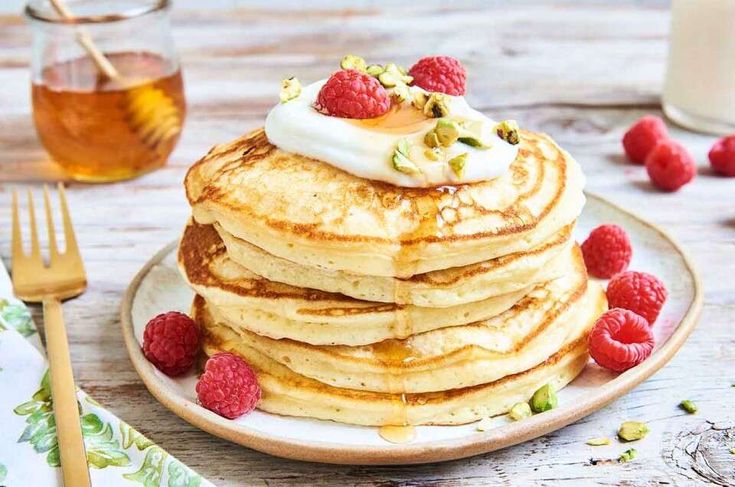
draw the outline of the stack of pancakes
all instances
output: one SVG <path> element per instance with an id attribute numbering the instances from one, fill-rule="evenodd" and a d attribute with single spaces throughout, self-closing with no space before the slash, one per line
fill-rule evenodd
<path id="1" fill-rule="evenodd" d="M 572 380 L 588 362 L 586 333 L 607 306 L 602 289 L 588 280 L 580 250 L 571 235 L 584 203 L 583 176 L 577 163 L 546 136 L 523 131 L 519 154 L 505 175 L 489 181 L 433 188 L 404 188 L 356 177 L 325 163 L 282 151 L 270 144 L 262 129 L 227 144 L 215 147 L 189 170 L 185 183 L 193 216 L 184 232 L 179 251 L 179 268 L 197 294 L 192 313 L 203 330 L 207 354 L 227 351 L 240 355 L 256 370 L 263 395 L 258 407 L 267 412 L 369 425 L 462 424 L 506 412 L 514 403 L 528 400 L 535 390 L 548 383 L 559 389 Z"/>

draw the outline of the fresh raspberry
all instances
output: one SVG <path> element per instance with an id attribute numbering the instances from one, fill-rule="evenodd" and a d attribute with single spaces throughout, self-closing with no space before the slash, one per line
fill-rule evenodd
<path id="1" fill-rule="evenodd" d="M 646 159 L 645 164 L 648 174 L 654 186 L 666 191 L 675 191 L 692 180 L 696 174 L 696 164 L 691 154 L 680 144 L 672 140 L 661 140 L 649 154 Z"/>
<path id="2" fill-rule="evenodd" d="M 414 78 L 412 84 L 431 92 L 439 92 L 455 96 L 460 96 L 465 94 L 466 88 L 466 73 L 464 68 L 458 60 L 452 57 L 446 56 L 433 56 L 422 58 L 410 68 L 409 75 Z"/>
<path id="3" fill-rule="evenodd" d="M 388 93 L 378 80 L 367 74 L 356 70 L 340 70 L 332 75 L 319 91 L 314 107 L 318 111 L 324 114 L 340 118 L 361 119 L 374 118 L 386 113 L 390 107 L 390 98 Z"/>
<path id="4" fill-rule="evenodd" d="M 145 356 L 151 363 L 168 376 L 178 376 L 188 371 L 194 363 L 199 350 L 200 340 L 199 330 L 195 322 L 185 314 L 173 311 L 164 314 L 160 314 L 148 322 L 144 330 L 143 343 L 143 352 Z"/>
<path id="5" fill-rule="evenodd" d="M 593 230 L 582 244 L 581 248 L 587 269 L 590 274 L 599 278 L 608 278 L 627 269 L 632 257 L 632 249 L 629 238 L 624 230 L 617 225 L 612 224 L 600 225 Z"/>
<path id="6" fill-rule="evenodd" d="M 615 371 L 622 372 L 640 363 L 650 355 L 654 346 L 654 338 L 648 324 L 644 318 L 631 311 L 618 308 L 614 308 L 603 314 L 596 322 L 590 333 L 588 341 L 590 355 L 600 366 Z"/>
<path id="7" fill-rule="evenodd" d="M 615 275 L 608 284 L 607 291 L 608 304 L 612 308 L 622 308 L 632 311 L 646 319 L 650 326 L 654 324 L 660 312 L 667 297 L 667 291 L 663 283 L 653 275 L 641 272 L 629 271 Z"/>
<path id="8" fill-rule="evenodd" d="M 665 124 L 661 118 L 656 116 L 648 115 L 641 118 L 634 123 L 623 136 L 622 143 L 626 154 L 630 161 L 637 164 L 643 164 L 646 158 L 660 140 L 668 139 L 668 132 Z"/>
<path id="9" fill-rule="evenodd" d="M 735 134 L 718 140 L 710 150 L 708 155 L 711 167 L 716 172 L 722 175 L 730 177 L 735 177 Z"/>
<path id="10" fill-rule="evenodd" d="M 250 412 L 254 409 L 261 396 L 261 390 L 258 384 L 256 375 L 247 363 L 237 355 L 227 352 L 220 352 L 209 358 L 205 365 L 205 369 L 196 386 L 196 390 L 199 402 L 204 407 L 228 419 L 233 419 Z"/>

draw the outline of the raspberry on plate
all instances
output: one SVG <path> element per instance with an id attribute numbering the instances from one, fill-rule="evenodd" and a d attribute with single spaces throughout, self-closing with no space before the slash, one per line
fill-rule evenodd
<path id="1" fill-rule="evenodd" d="M 595 324 L 590 333 L 588 341 L 590 356 L 601 366 L 610 370 L 621 372 L 629 369 L 637 365 L 650 356 L 654 346 L 654 339 L 650 327 L 644 318 L 629 310 L 614 308 L 603 314 Z"/>
<path id="2" fill-rule="evenodd" d="M 255 374 L 251 368 L 243 359 L 236 355 L 228 352 L 220 352 L 209 358 L 205 365 L 205 369 L 196 386 L 196 390 L 199 402 L 204 407 L 228 419 L 234 419 L 252 411 L 261 397 L 261 391 Z"/>
<path id="3" fill-rule="evenodd" d="M 696 165 L 694 159 L 685 147 L 675 141 L 669 139 L 660 141 L 648 155 L 645 162 L 645 166 L 653 185 L 665 191 L 675 191 L 691 181 L 696 176 Z"/>
<path id="4" fill-rule="evenodd" d="M 199 350 L 200 336 L 198 327 L 192 319 L 183 313 L 173 311 L 164 314 L 160 314 L 148 322 L 144 330 L 143 343 L 143 352 L 146 358 L 156 367 L 168 376 L 176 376 L 181 375 L 188 371 L 193 365 Z"/>
<path id="5" fill-rule="evenodd" d="M 458 60 L 452 57 L 446 56 L 432 56 L 422 58 L 410 68 L 409 75 L 413 77 L 412 84 L 430 92 L 439 92 L 455 96 L 461 96 L 465 94 L 466 88 L 466 73 L 464 68 Z"/>
<path id="6" fill-rule="evenodd" d="M 632 249 L 629 238 L 626 233 L 620 226 L 612 224 L 600 225 L 593 230 L 582 244 L 581 248 L 587 269 L 590 274 L 599 278 L 608 278 L 627 269 L 632 257 Z"/>
<path id="7" fill-rule="evenodd" d="M 708 155 L 711 167 L 715 172 L 724 176 L 735 177 L 735 134 L 719 139 L 711 148 Z"/>
<path id="8" fill-rule="evenodd" d="M 625 153 L 630 161 L 637 164 L 643 164 L 646 158 L 660 140 L 664 140 L 668 138 L 668 132 L 664 121 L 659 117 L 650 115 L 646 115 L 635 122 L 624 135 L 622 141 Z"/>
<path id="9" fill-rule="evenodd" d="M 608 284 L 607 291 L 608 304 L 612 308 L 622 308 L 632 311 L 646 319 L 650 326 L 654 324 L 660 312 L 667 297 L 667 291 L 664 285 L 659 279 L 652 275 L 644 272 L 629 271 L 615 275 Z"/>
<path id="10" fill-rule="evenodd" d="M 389 94 L 377 79 L 365 73 L 355 70 L 339 70 L 331 76 L 319 91 L 314 107 L 318 111 L 326 115 L 342 118 L 359 119 L 374 118 L 384 114 L 389 110 L 391 104 Z"/>

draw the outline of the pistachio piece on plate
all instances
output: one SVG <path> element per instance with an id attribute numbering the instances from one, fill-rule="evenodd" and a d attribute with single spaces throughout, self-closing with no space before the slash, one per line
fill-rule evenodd
<path id="1" fill-rule="evenodd" d="M 605 437 L 601 437 L 597 438 L 592 438 L 586 441 L 586 444 L 592 446 L 603 446 L 608 445 L 612 442 L 609 438 Z"/>
<path id="2" fill-rule="evenodd" d="M 649 429 L 645 422 L 631 421 L 627 421 L 622 423 L 618 431 L 618 435 L 621 440 L 628 441 L 636 441 L 642 439 L 649 433 Z"/>
<path id="3" fill-rule="evenodd" d="M 302 88 L 300 83 L 298 79 L 293 77 L 282 80 L 281 87 L 279 97 L 281 103 L 286 103 L 298 97 L 301 93 Z"/>
<path id="4" fill-rule="evenodd" d="M 633 448 L 627 450 L 621 454 L 618 460 L 619 462 L 624 463 L 631 461 L 637 456 L 637 452 L 638 451 Z"/>
<path id="5" fill-rule="evenodd" d="M 514 404 L 509 411 L 508 415 L 512 420 L 517 421 L 532 416 L 532 412 L 530 406 L 525 402 L 519 402 Z"/>
<path id="6" fill-rule="evenodd" d="M 687 413 L 692 414 L 696 413 L 698 409 L 697 405 L 692 401 L 690 400 L 683 400 L 679 405 L 681 409 L 682 409 L 687 412 Z"/>
<path id="7" fill-rule="evenodd" d="M 551 384 L 546 384 L 537 390 L 533 395 L 530 402 L 530 406 L 533 412 L 538 413 L 548 411 L 556 407 L 558 403 L 556 392 Z"/>

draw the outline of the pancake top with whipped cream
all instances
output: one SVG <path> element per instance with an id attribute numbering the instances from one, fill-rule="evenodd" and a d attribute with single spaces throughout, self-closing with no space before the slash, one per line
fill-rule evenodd
<path id="1" fill-rule="evenodd" d="M 577 163 L 547 136 L 518 129 L 513 122 L 492 123 L 467 106 L 460 96 L 434 91 L 441 86 L 433 84 L 430 91 L 402 82 L 411 77 L 397 68 L 380 68 L 382 74 L 390 71 L 397 79 L 383 81 L 393 85 L 387 99 L 366 101 L 361 98 L 387 89 L 371 75 L 369 90 L 349 83 L 363 71 L 345 69 L 346 89 L 357 101 L 328 106 L 343 93 L 325 83 L 300 91 L 292 79 L 287 81 L 282 103 L 269 116 L 270 134 L 260 129 L 227 144 L 217 145 L 188 171 L 184 186 L 197 223 L 218 225 L 218 229 L 274 255 L 297 264 L 364 275 L 404 277 L 477 263 L 515 252 L 527 252 L 575 221 L 584 205 L 584 177 Z M 318 130 L 321 142 L 315 143 L 316 129 L 309 131 L 309 123 L 298 123 L 298 117 L 313 118 L 333 127 Z M 322 112 L 335 108 L 353 118 L 331 116 Z M 274 139 L 272 127 L 280 125 L 284 141 Z M 341 164 L 329 159 L 330 155 L 344 155 Z M 371 117 L 357 119 L 366 106 Z M 467 179 L 476 171 L 485 173 L 476 180 Z M 364 144 L 361 149 L 353 151 L 355 144 Z M 283 128 L 295 124 L 292 132 Z M 293 109 L 293 117 L 284 116 Z"/>
<path id="2" fill-rule="evenodd" d="M 436 79 L 427 79 L 427 75 L 417 71 L 417 80 L 395 64 L 367 66 L 361 58 L 346 55 L 341 66 L 352 68 L 350 74 L 340 71 L 327 80 L 322 80 L 301 88 L 296 79 L 285 80 L 280 103 L 271 110 L 266 120 L 265 131 L 270 142 L 285 151 L 320 160 L 355 176 L 405 187 L 431 187 L 493 179 L 505 173 L 518 153 L 517 127 L 513 121 L 496 122 L 471 107 L 461 94 L 454 96 L 448 93 L 464 93 L 464 71 L 459 63 L 450 58 L 454 62 L 448 69 L 461 70 L 461 86 L 441 86 L 441 74 L 431 73 Z M 426 90 L 421 87 L 441 88 L 445 92 Z M 335 92 L 346 84 L 352 89 Z M 332 97 L 325 96 L 331 87 Z M 367 85 L 363 92 L 360 83 Z M 363 111 L 361 103 L 368 106 Z"/>

